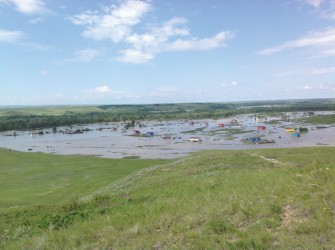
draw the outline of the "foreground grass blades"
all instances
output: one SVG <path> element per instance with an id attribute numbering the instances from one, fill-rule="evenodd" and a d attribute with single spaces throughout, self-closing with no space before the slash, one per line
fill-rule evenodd
<path id="1" fill-rule="evenodd" d="M 73 197 L 78 197 L 89 194 L 102 187 L 133 172 L 152 165 L 166 163 L 166 160 L 106 159 L 84 156 L 62 156 L 49 154 L 35 153 L 23 153 L 0 148 L 0 195 L 1 199 L 0 208 L 6 208 L 16 206 L 47 205 L 54 205 L 68 200 Z"/>
<path id="2" fill-rule="evenodd" d="M 149 168 L 144 168 L 121 179 L 114 179 L 99 186 L 93 184 L 100 182 L 99 178 L 93 179 L 90 189 L 79 185 L 82 190 L 75 196 L 62 192 L 63 199 L 57 202 L 42 195 L 38 203 L 34 201 L 18 208 L 2 208 L 1 231 L 1 247 L 9 249 L 93 249 L 126 249 L 283 249 L 330 249 L 334 248 L 335 189 L 334 185 L 335 173 L 335 147 L 320 147 L 313 148 L 251 150 L 239 151 L 205 151 L 196 153 L 182 159 Z M 75 161 L 82 159 L 81 165 L 88 161 L 102 160 L 88 157 L 77 157 Z M 30 180 L 32 184 L 42 180 L 46 177 L 42 175 Z M 126 166 L 131 165 L 129 160 L 119 160 Z M 91 168 L 82 168 L 80 173 L 84 175 Z M 25 177 L 28 181 L 33 175 L 26 171 Z M 106 171 L 105 177 L 113 175 L 113 171 Z M 7 175 L 14 175 L 11 169 L 7 169 Z M 75 181 L 68 183 L 69 187 L 77 185 Z M 12 185 L 12 192 L 21 185 Z M 12 206 L 15 202 L 14 196 L 11 202 L 5 201 Z M 22 157 L 22 153 L 15 153 L 17 158 Z M 136 160 L 138 165 L 144 160 Z M 39 155 L 48 158 L 52 155 Z M 36 200 L 35 196 L 31 195 L 31 199 Z M 20 161 L 14 160 L 18 166 Z"/>

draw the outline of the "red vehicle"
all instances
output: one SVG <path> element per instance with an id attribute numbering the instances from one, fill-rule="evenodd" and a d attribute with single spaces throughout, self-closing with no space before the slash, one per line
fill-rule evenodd
<path id="1" fill-rule="evenodd" d="M 257 130 L 259 131 L 263 131 L 267 129 L 266 128 L 265 126 L 257 126 Z"/>

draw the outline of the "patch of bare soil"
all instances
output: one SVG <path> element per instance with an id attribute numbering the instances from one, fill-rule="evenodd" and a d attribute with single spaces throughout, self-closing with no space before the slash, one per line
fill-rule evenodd
<path id="1" fill-rule="evenodd" d="M 282 210 L 281 219 L 282 217 L 281 226 L 284 227 L 288 227 L 292 225 L 290 224 L 296 223 L 300 223 L 307 220 L 307 215 L 302 215 L 298 213 L 296 208 L 294 206 L 290 205 L 286 205 Z"/>
<path id="2" fill-rule="evenodd" d="M 294 221 L 296 216 L 295 211 L 293 207 L 289 205 L 287 205 L 283 208 L 281 218 L 282 218 L 281 225 L 283 227 L 287 227 Z"/>

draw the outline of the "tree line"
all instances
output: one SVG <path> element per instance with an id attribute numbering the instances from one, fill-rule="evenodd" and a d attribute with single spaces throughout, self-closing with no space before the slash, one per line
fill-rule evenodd
<path id="1" fill-rule="evenodd" d="M 68 126 L 78 124 L 117 122 L 124 122 L 136 120 L 136 121 L 151 120 L 167 120 L 190 119 L 200 119 L 211 118 L 228 117 L 234 114 L 236 112 L 226 111 L 222 111 L 218 112 L 202 112 L 190 113 L 186 112 L 162 113 L 129 113 L 125 114 L 119 113 L 114 114 L 110 113 L 79 113 L 68 115 L 59 115 L 55 116 L 49 115 L 31 115 L 9 116 L 0 117 L 0 131 L 17 130 L 29 130 L 55 127 L 62 126 Z"/>
<path id="2" fill-rule="evenodd" d="M 265 105 L 263 101 L 261 106 L 256 107 L 241 105 L 228 105 L 211 103 L 201 104 L 167 104 L 165 108 L 164 104 L 156 105 L 138 105 L 126 106 L 121 109 L 115 110 L 113 105 L 101 107 L 101 112 L 80 112 L 82 113 L 67 112 L 62 115 L 9 115 L 0 117 L 0 131 L 17 130 L 28 130 L 44 128 L 49 128 L 61 126 L 68 126 L 78 124 L 117 122 L 142 121 L 145 120 L 159 120 L 202 119 L 216 119 L 235 116 L 240 114 L 257 113 L 272 113 L 287 112 L 310 111 L 318 111 L 335 110 L 335 102 L 305 102 L 286 105 L 271 106 Z"/>

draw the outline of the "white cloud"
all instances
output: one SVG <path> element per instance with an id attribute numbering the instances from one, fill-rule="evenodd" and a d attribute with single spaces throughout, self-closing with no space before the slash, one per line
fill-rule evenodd
<path id="1" fill-rule="evenodd" d="M 314 89 L 310 86 L 307 86 L 307 85 L 302 88 L 305 90 L 311 90 Z"/>
<path id="2" fill-rule="evenodd" d="M 21 31 L 16 31 L 6 30 L 0 29 L 0 42 L 4 42 L 15 45 L 23 47 L 29 50 L 49 50 L 53 47 L 47 45 L 39 44 L 31 42 L 29 42 L 26 38 L 26 34 Z"/>
<path id="3" fill-rule="evenodd" d="M 295 40 L 289 41 L 282 44 L 278 46 L 262 50 L 257 53 L 263 55 L 270 55 L 291 49 L 304 48 L 316 48 L 318 56 L 327 56 L 327 52 L 335 50 L 335 28 L 329 28 L 324 30 L 316 32 L 311 32 L 305 36 L 302 37 Z"/>
<path id="4" fill-rule="evenodd" d="M 163 45 L 167 42 L 170 37 L 177 36 L 185 36 L 189 34 L 188 29 L 184 26 L 187 22 L 187 20 L 183 18 L 173 18 L 162 25 L 153 27 L 147 32 L 143 34 L 139 34 L 135 33 L 130 35 L 126 38 L 126 42 L 136 49 L 149 50 L 147 49 L 154 50 L 162 50 Z"/>
<path id="5" fill-rule="evenodd" d="M 110 88 L 106 85 L 102 85 L 97 87 L 94 89 L 94 92 L 99 94 L 103 94 L 111 92 Z"/>
<path id="6" fill-rule="evenodd" d="M 151 5 L 144 1 L 132 0 L 128 0 L 118 6 L 113 5 L 109 7 L 105 7 L 103 10 L 103 13 L 88 11 L 79 15 L 72 17 L 71 20 L 75 25 L 82 25 L 86 28 L 82 34 L 84 37 L 91 38 L 98 40 L 109 39 L 116 43 L 121 41 L 126 36 L 130 34 L 131 30 L 131 26 L 133 26 L 140 22 L 141 18 L 148 12 L 151 10 Z"/>
<path id="7" fill-rule="evenodd" d="M 184 50 L 208 50 L 217 48 L 225 46 L 224 45 L 224 41 L 232 37 L 232 33 L 228 31 L 229 32 L 221 32 L 219 33 L 215 36 L 210 38 L 198 39 L 192 38 L 194 39 L 183 40 L 179 39 L 167 45 L 167 49 L 165 50 L 171 50 L 175 51 L 180 50 L 186 51 Z"/>
<path id="8" fill-rule="evenodd" d="M 169 51 L 202 50 L 207 50 L 222 47 L 227 39 L 232 37 L 232 32 L 221 32 L 214 36 L 209 38 L 188 38 L 182 39 L 179 37 L 184 37 L 191 36 L 187 25 L 188 19 L 177 17 L 173 18 L 161 24 L 152 24 L 145 26 L 144 33 L 137 33 L 132 30 L 133 26 L 142 22 L 144 15 L 153 9 L 152 5 L 149 1 L 139 0 L 127 0 L 117 6 L 113 5 L 102 9 L 102 11 L 88 11 L 70 18 L 73 24 L 77 25 L 81 25 L 85 28 L 82 34 L 84 37 L 99 40 L 110 40 L 115 43 L 123 43 L 128 47 L 119 51 L 120 55 L 116 60 L 129 63 L 145 63 L 153 59 L 157 54 Z"/>
<path id="9" fill-rule="evenodd" d="M 183 18 L 174 18 L 159 26 L 153 27 L 147 32 L 143 34 L 132 34 L 126 38 L 126 42 L 131 45 L 132 48 L 121 51 L 121 56 L 117 59 L 125 62 L 140 63 L 144 63 L 153 59 L 156 54 L 162 53 L 168 51 L 206 50 L 208 50 L 223 47 L 226 40 L 232 37 L 232 32 L 221 32 L 214 37 L 201 39 L 194 38 L 188 39 L 181 39 L 173 40 L 174 37 L 179 36 L 177 37 L 183 36 L 184 37 L 189 35 L 189 31 L 187 27 L 185 27 L 187 20 Z"/>
<path id="10" fill-rule="evenodd" d="M 0 4 L 1 3 L 11 4 L 15 6 L 16 10 L 22 13 L 27 14 L 34 14 L 43 13 L 47 11 L 47 10 L 43 1 L 44 0 L 0 0 Z"/>
<path id="11" fill-rule="evenodd" d="M 321 17 L 326 19 L 335 20 L 335 0 L 330 0 L 328 1 L 328 5 L 327 7 L 322 9 L 321 11 L 320 9 L 320 15 Z"/>
<path id="12" fill-rule="evenodd" d="M 300 0 L 301 3 L 308 5 L 313 8 L 313 12 L 316 13 L 322 17 L 322 18 L 334 20 L 335 18 L 335 0 Z"/>
<path id="13" fill-rule="evenodd" d="M 327 68 L 323 68 L 313 69 L 310 73 L 315 75 L 324 74 L 335 73 L 335 67 L 331 67 Z"/>
<path id="14" fill-rule="evenodd" d="M 119 61 L 132 63 L 139 64 L 147 62 L 153 59 L 154 57 L 153 53 L 147 53 L 140 50 L 132 49 L 128 49 L 121 51 L 121 53 L 122 55 L 118 58 L 116 59 Z"/>
<path id="15" fill-rule="evenodd" d="M 316 8 L 319 8 L 320 6 L 324 1 L 325 0 L 304 0 L 305 3 L 312 6 Z"/>
<path id="16" fill-rule="evenodd" d="M 119 61 L 135 63 L 144 63 L 149 61 L 153 59 L 155 55 L 167 49 L 168 45 L 168 41 L 171 37 L 178 36 L 185 36 L 189 34 L 188 30 L 185 26 L 187 20 L 183 18 L 172 18 L 166 22 L 161 25 L 152 26 L 146 33 L 140 34 L 134 33 L 130 35 L 125 38 L 125 42 L 131 46 L 130 48 L 125 50 L 121 51 L 121 55 L 118 59 Z"/>
<path id="17" fill-rule="evenodd" d="M 93 60 L 101 56 L 102 54 L 100 51 L 88 48 L 85 48 L 85 49 L 78 51 L 74 53 L 74 57 L 70 59 L 67 60 L 70 61 L 87 62 L 88 62 Z"/>
<path id="18" fill-rule="evenodd" d="M 32 24 L 36 24 L 41 22 L 44 20 L 42 18 L 38 17 L 39 18 L 35 18 L 28 21 L 28 22 Z"/>
<path id="19" fill-rule="evenodd" d="M 4 30 L 0 29 L 0 42 L 15 43 L 16 43 L 24 39 L 25 38 L 25 34 L 24 33 L 20 31 L 16 31 Z"/>
<path id="20" fill-rule="evenodd" d="M 233 87 L 238 85 L 239 84 L 235 81 L 233 81 L 229 83 L 223 83 L 221 86 L 224 88 L 229 87 Z"/>

